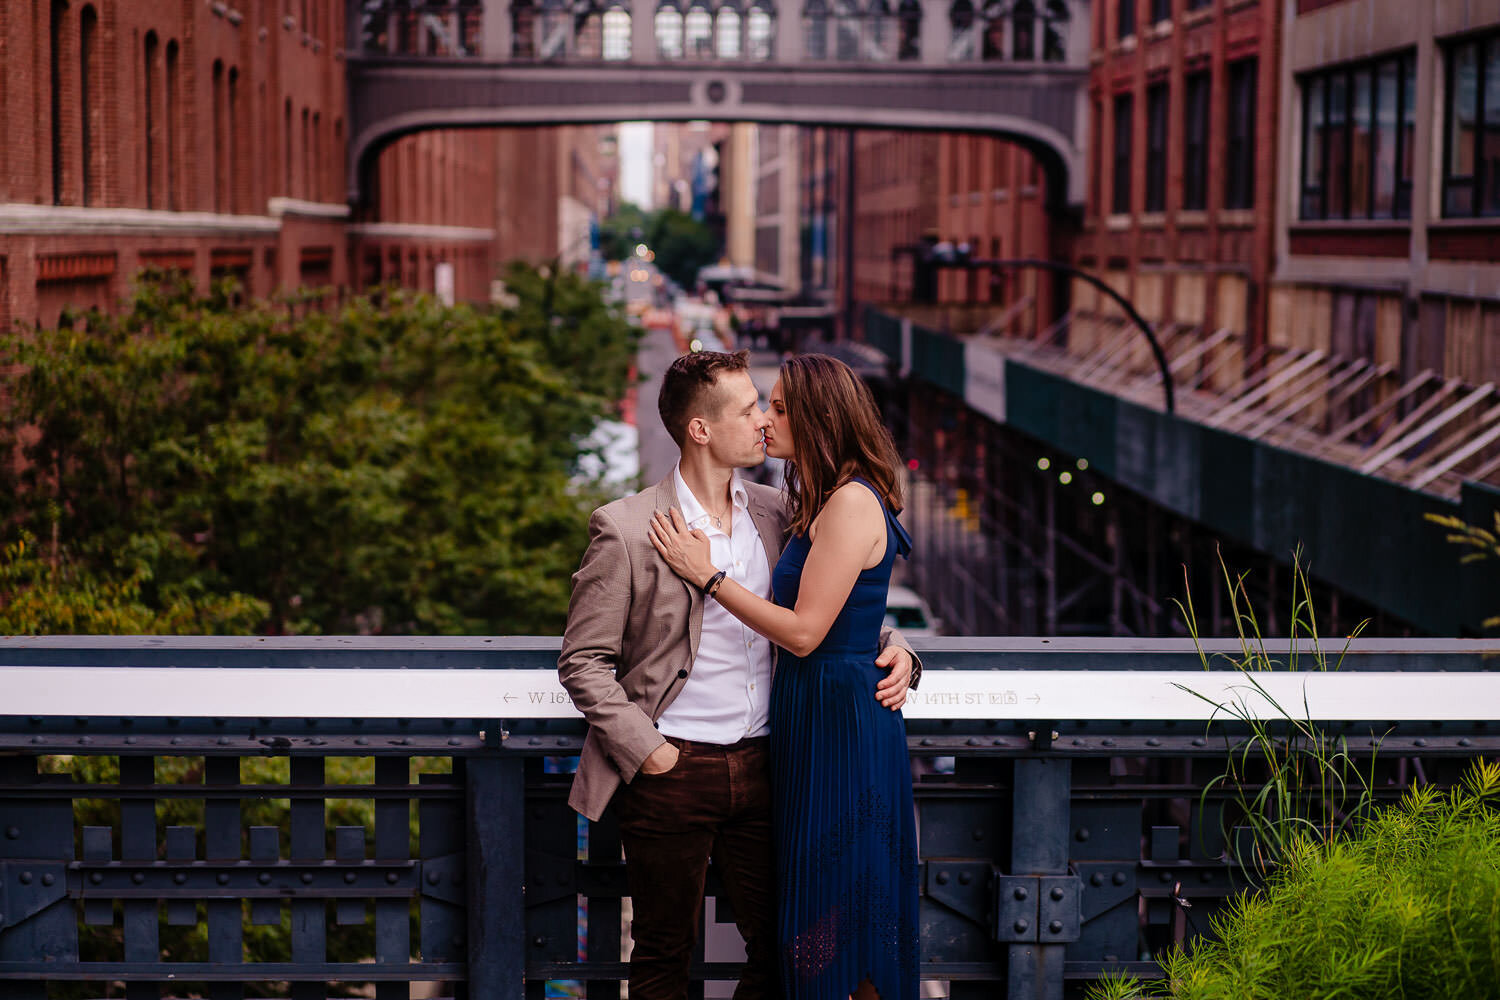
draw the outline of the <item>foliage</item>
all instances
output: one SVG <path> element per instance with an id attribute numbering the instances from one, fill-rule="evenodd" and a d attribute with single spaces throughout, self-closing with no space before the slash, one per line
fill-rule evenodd
<path id="1" fill-rule="evenodd" d="M 1190 590 L 1180 608 L 1205 670 L 1226 665 L 1240 672 L 1245 683 L 1241 695 L 1222 703 L 1183 684 L 1175 685 L 1215 706 L 1215 722 L 1235 722 L 1243 736 L 1226 734 L 1226 770 L 1205 785 L 1201 803 L 1220 790 L 1227 790 L 1250 840 L 1239 842 L 1240 863 L 1261 870 L 1285 853 L 1291 843 L 1306 837 L 1328 839 L 1372 806 L 1373 776 L 1361 771 L 1343 736 L 1331 737 L 1312 721 L 1307 706 L 1281 705 L 1256 677 L 1271 670 L 1337 670 L 1348 645 L 1334 654 L 1323 649 L 1308 580 L 1299 551 L 1292 560 L 1292 604 L 1288 650 L 1283 658 L 1268 647 L 1245 587 L 1245 574 L 1234 576 L 1220 559 L 1240 649 L 1238 656 L 1209 656 L 1202 648 Z M 1365 626 L 1362 622 L 1349 638 L 1354 639 Z M 1367 766 L 1373 770 L 1375 756 L 1372 751 Z M 1262 714 L 1270 706 L 1270 719 Z"/>
<path id="2" fill-rule="evenodd" d="M 185 284 L 156 274 L 139 283 L 128 310 L 118 316 L 90 313 L 76 329 L 24 331 L 0 337 L 0 368 L 16 371 L 0 425 L 0 450 L 22 460 L 0 465 L 0 529 L 12 533 L 0 575 L 5 631 L 104 631 L 528 633 L 559 631 L 565 614 L 569 576 L 585 543 L 587 511 L 600 499 L 575 477 L 579 441 L 624 393 L 637 335 L 588 282 L 569 274 L 546 276 L 518 264 L 508 272 L 512 306 L 489 313 L 399 292 L 355 299 L 334 312 L 264 302 L 237 308 L 230 287 L 200 298 Z M 36 561 L 34 538 L 52 539 L 45 566 Z"/>
<path id="3" fill-rule="evenodd" d="M 1463 554 L 1460 558 L 1461 565 L 1491 559 L 1500 559 L 1500 509 L 1494 512 L 1494 529 L 1489 530 L 1470 524 L 1455 516 L 1432 513 L 1423 514 L 1426 520 L 1448 529 L 1450 533 L 1445 537 L 1446 542 L 1473 550 Z M 1500 628 L 1500 614 L 1485 619 L 1482 624 L 1485 629 Z"/>
<path id="4" fill-rule="evenodd" d="M 1477 761 L 1461 787 L 1444 794 L 1429 786 L 1412 787 L 1400 803 L 1375 812 L 1356 834 L 1325 840 L 1305 833 L 1292 839 L 1261 892 L 1240 896 L 1212 922 L 1218 941 L 1199 941 L 1191 954 L 1178 946 L 1164 956 L 1164 979 L 1151 985 L 1116 978 L 1091 990 L 1092 999 L 1169 998 L 1176 1000 L 1281 1000 L 1285 998 L 1492 997 L 1500 977 L 1500 808 L 1500 764 Z"/>
<path id="5" fill-rule="evenodd" d="M 690 287 L 695 286 L 698 269 L 718 261 L 722 247 L 719 238 L 709 226 L 687 213 L 671 208 L 645 213 L 635 205 L 627 203 L 601 225 L 601 252 L 606 259 L 623 260 L 632 255 L 637 244 L 644 243 L 654 252 L 656 266 L 680 285 Z"/>

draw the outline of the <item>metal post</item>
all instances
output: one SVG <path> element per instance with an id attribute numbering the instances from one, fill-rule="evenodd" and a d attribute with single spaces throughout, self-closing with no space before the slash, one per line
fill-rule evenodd
<path id="1" fill-rule="evenodd" d="M 1057 758 L 1033 758 L 1016 760 L 1013 793 L 1011 875 L 1062 875 L 1067 873 L 1071 786 L 1071 761 Z M 1028 942 L 1009 945 L 1007 1000 L 1062 1000 L 1065 945 Z"/>
<path id="2" fill-rule="evenodd" d="M 469 996 L 475 1000 L 523 1000 L 525 960 L 524 835 L 524 776 L 522 759 L 487 755 L 468 759 L 466 770 L 466 813 L 467 827 Z"/>

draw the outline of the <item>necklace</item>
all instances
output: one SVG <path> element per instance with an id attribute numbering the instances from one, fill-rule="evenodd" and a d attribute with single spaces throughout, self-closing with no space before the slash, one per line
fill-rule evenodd
<path id="1" fill-rule="evenodd" d="M 732 505 L 732 501 L 725 508 L 722 514 L 716 514 L 704 507 L 708 516 L 712 521 L 715 527 L 721 530 L 723 529 L 723 517 L 728 516 Z"/>

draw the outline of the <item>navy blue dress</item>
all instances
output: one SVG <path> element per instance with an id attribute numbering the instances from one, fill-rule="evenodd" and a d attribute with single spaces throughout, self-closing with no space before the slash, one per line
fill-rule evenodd
<path id="1" fill-rule="evenodd" d="M 882 562 L 861 572 L 846 603 L 820 646 L 806 658 L 779 652 L 770 707 L 775 842 L 778 882 L 778 935 L 784 991 L 788 1000 L 846 1000 L 864 979 L 870 980 L 884 1000 L 916 1000 L 918 991 L 917 855 L 911 779 L 903 715 L 879 705 L 874 688 L 885 672 L 875 664 L 894 558 L 911 552 L 911 538 L 887 508 L 887 545 Z M 810 542 L 805 535 L 792 536 L 773 572 L 773 594 L 779 606 L 794 607 Z"/>

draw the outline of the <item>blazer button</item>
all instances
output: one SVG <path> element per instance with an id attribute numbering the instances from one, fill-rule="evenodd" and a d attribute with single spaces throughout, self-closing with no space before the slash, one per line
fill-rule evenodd
<path id="1" fill-rule="evenodd" d="M 687 678 L 688 674 L 687 670 L 681 668 L 677 673 L 678 679 L 683 679 Z"/>

